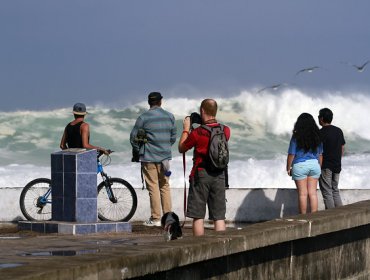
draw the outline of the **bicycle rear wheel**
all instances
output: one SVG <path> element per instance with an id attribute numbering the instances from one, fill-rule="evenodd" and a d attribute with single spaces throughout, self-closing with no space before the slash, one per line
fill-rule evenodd
<path id="1" fill-rule="evenodd" d="M 51 187 L 51 180 L 46 178 L 38 178 L 28 183 L 23 189 L 20 196 L 20 208 L 23 214 L 27 220 L 34 221 L 42 221 L 51 220 L 51 191 L 49 197 L 44 196 Z"/>
<path id="2" fill-rule="evenodd" d="M 105 186 L 105 182 L 101 182 L 98 186 L 98 194 L 97 198 L 98 210 L 98 216 L 100 220 L 107 221 L 129 221 L 133 216 L 136 210 L 137 206 L 137 198 L 136 193 L 133 187 L 126 181 L 120 178 L 109 178 L 113 194 L 117 201 L 113 202 L 110 200 Z"/>

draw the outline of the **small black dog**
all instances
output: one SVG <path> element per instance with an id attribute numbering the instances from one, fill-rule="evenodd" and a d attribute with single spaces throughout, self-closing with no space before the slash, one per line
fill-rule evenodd
<path id="1" fill-rule="evenodd" d="M 177 239 L 182 237 L 182 231 L 179 220 L 178 215 L 173 212 L 167 212 L 162 216 L 161 221 L 162 228 L 164 232 L 164 237 L 166 241 L 173 240 Z"/>

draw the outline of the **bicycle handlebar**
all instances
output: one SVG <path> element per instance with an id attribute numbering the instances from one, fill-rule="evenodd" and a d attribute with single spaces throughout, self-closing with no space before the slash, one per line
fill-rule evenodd
<path id="1" fill-rule="evenodd" d="M 104 156 L 104 151 L 103 153 L 100 149 L 98 152 L 98 157 L 100 158 L 103 154 Z M 108 154 L 108 155 L 114 152 L 114 151 L 109 149 L 107 150 Z"/>

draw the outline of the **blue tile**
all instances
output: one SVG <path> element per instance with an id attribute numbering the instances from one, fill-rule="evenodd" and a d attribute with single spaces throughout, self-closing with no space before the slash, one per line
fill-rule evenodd
<path id="1" fill-rule="evenodd" d="M 55 221 L 63 221 L 64 218 L 63 209 L 64 200 L 63 197 L 54 197 L 53 195 L 52 200 L 52 220 Z"/>
<path id="2" fill-rule="evenodd" d="M 77 221 L 76 218 L 76 198 L 65 197 L 64 199 L 63 212 L 63 221 L 70 221 L 72 222 Z"/>
<path id="3" fill-rule="evenodd" d="M 64 195 L 65 197 L 76 198 L 76 181 L 77 176 L 76 173 L 64 173 Z"/>
<path id="4" fill-rule="evenodd" d="M 45 233 L 45 223 L 43 222 L 36 222 L 32 223 L 32 231 L 41 232 L 41 233 Z"/>
<path id="5" fill-rule="evenodd" d="M 53 202 L 52 207 L 52 220 L 61 221 L 97 222 L 97 177 L 96 173 L 97 165 L 97 157 L 96 150 L 89 150 L 77 153 L 64 151 L 53 153 L 51 157 L 52 165 L 52 182 L 53 186 L 52 191 Z"/>
<path id="6" fill-rule="evenodd" d="M 32 229 L 32 222 L 28 221 L 19 221 L 18 224 L 18 229 L 21 230 L 31 231 Z"/>
<path id="7" fill-rule="evenodd" d="M 116 232 L 116 223 L 108 223 L 100 222 L 96 224 L 96 229 L 97 233 L 103 233 L 112 232 Z"/>
<path id="8" fill-rule="evenodd" d="M 79 199 L 79 197 L 76 201 L 76 221 L 79 222 L 97 222 L 97 199 L 95 198 L 85 198 Z"/>
<path id="9" fill-rule="evenodd" d="M 116 225 L 116 231 L 119 232 L 132 232 L 132 224 L 128 222 L 118 222 Z"/>
<path id="10" fill-rule="evenodd" d="M 86 225 L 76 224 L 75 227 L 75 234 L 89 234 L 96 233 L 96 225 L 94 224 L 90 224 Z"/>
<path id="11" fill-rule="evenodd" d="M 71 172 L 75 173 L 76 171 L 76 154 L 66 153 L 65 153 L 63 158 L 64 172 Z"/>
<path id="12" fill-rule="evenodd" d="M 57 233 L 58 231 L 58 224 L 54 223 L 51 223 L 45 222 L 45 233 Z"/>
<path id="13" fill-rule="evenodd" d="M 51 168 L 52 172 L 63 172 L 63 153 L 61 152 L 51 153 Z"/>
<path id="14" fill-rule="evenodd" d="M 76 169 L 78 173 L 95 173 L 96 175 L 97 169 L 97 151 L 95 150 L 88 150 L 88 151 L 77 154 L 77 165 Z"/>
<path id="15" fill-rule="evenodd" d="M 51 173 L 52 189 L 52 197 L 62 197 L 64 192 L 64 184 L 63 173 L 57 173 L 53 172 Z"/>
<path id="16" fill-rule="evenodd" d="M 95 173 L 89 174 L 84 173 L 86 174 L 77 174 L 77 197 L 80 198 L 96 198 L 97 196 L 97 176 Z"/>

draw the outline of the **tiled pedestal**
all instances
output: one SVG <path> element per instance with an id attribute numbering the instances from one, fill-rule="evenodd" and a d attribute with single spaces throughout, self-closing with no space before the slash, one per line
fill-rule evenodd
<path id="1" fill-rule="evenodd" d="M 73 149 L 56 152 L 51 155 L 51 170 L 52 192 L 52 221 L 48 222 L 19 222 L 20 229 L 42 232 L 55 232 L 67 234 L 78 234 L 106 232 L 131 231 L 131 225 L 126 222 L 98 222 L 97 211 L 97 150 Z"/>
<path id="2" fill-rule="evenodd" d="M 89 150 L 85 151 L 77 152 L 62 151 L 51 154 L 51 169 L 52 191 L 52 220 L 57 221 L 80 222 L 84 223 L 97 222 L 97 165 L 96 150 Z"/>

